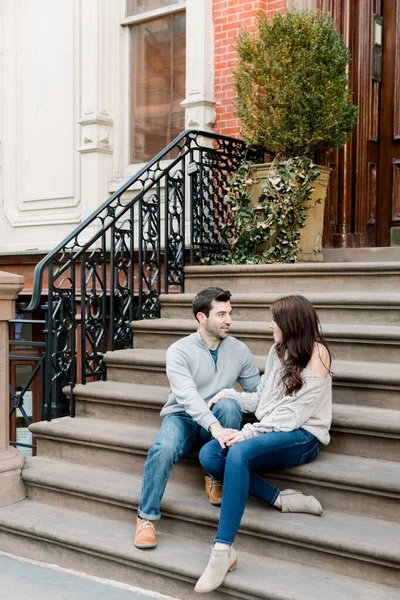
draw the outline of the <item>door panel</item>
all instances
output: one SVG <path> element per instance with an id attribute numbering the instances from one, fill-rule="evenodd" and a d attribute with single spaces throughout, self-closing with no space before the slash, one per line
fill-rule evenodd
<path id="1" fill-rule="evenodd" d="M 350 142 L 343 149 L 329 153 L 323 161 L 333 169 L 325 218 L 325 229 L 324 246 L 329 247 L 349 247 L 390 245 L 390 228 L 400 224 L 400 91 L 400 37 L 394 33 L 399 30 L 400 0 L 319 0 L 319 8 L 332 14 L 336 27 L 342 33 L 353 57 L 349 69 L 349 83 L 359 110 L 359 117 Z M 374 14 L 383 15 L 381 81 L 373 79 Z"/>
<path id="2" fill-rule="evenodd" d="M 390 244 L 390 230 L 394 239 L 397 231 L 400 235 L 400 35 L 399 31 L 400 23 L 400 0 L 384 0 L 383 11 L 383 51 L 382 74 L 381 105 L 380 121 L 381 129 L 379 159 L 379 185 L 378 190 L 379 198 L 378 243 L 385 245 Z M 400 244 L 399 237 L 396 242 Z"/>

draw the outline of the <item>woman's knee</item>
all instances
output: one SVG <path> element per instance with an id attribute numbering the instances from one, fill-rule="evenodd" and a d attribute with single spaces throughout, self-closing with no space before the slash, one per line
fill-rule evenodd
<path id="1" fill-rule="evenodd" d="M 245 440 L 244 442 L 239 442 L 232 446 L 229 450 L 227 457 L 227 461 L 230 465 L 234 465 L 236 469 L 241 465 L 248 465 L 249 463 L 245 444 Z"/>

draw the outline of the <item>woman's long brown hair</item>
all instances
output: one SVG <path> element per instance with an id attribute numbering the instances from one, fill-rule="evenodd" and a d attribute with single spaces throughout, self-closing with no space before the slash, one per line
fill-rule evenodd
<path id="1" fill-rule="evenodd" d="M 274 302 L 271 308 L 273 319 L 282 331 L 282 342 L 277 344 L 276 350 L 284 369 L 282 380 L 288 395 L 292 395 L 302 388 L 303 383 L 301 372 L 306 366 L 310 360 L 313 352 L 315 342 L 322 344 L 328 351 L 331 363 L 332 355 L 321 331 L 321 327 L 318 316 L 313 306 L 303 295 L 290 295 L 281 298 Z M 330 371 L 330 364 L 325 367 Z"/>

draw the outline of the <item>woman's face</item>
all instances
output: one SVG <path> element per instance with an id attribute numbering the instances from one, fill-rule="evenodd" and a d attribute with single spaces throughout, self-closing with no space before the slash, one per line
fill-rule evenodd
<path id="1" fill-rule="evenodd" d="M 281 343 L 283 340 L 283 336 L 282 331 L 280 328 L 272 318 L 270 325 L 271 330 L 272 328 L 274 340 L 276 343 Z"/>

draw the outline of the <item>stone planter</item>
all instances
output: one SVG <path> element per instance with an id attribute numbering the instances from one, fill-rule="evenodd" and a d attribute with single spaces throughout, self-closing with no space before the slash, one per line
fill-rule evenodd
<path id="1" fill-rule="evenodd" d="M 298 259 L 299 262 L 320 262 L 323 260 L 322 247 L 322 242 L 324 219 L 324 210 L 330 173 L 330 169 L 324 166 L 318 165 L 321 175 L 315 183 L 315 188 L 310 201 L 316 201 L 319 197 L 323 200 L 309 209 L 304 228 L 302 228 L 300 235 Z M 270 168 L 270 163 L 258 165 L 254 165 L 249 175 L 253 181 L 250 206 L 254 206 L 262 192 L 265 181 L 268 176 Z"/>

